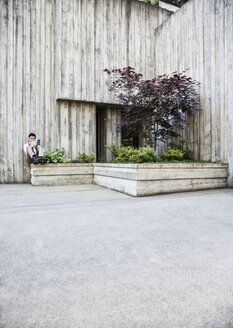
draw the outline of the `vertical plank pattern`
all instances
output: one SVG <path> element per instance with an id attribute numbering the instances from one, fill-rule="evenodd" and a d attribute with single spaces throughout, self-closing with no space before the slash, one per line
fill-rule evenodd
<path id="1" fill-rule="evenodd" d="M 95 104 L 83 103 L 73 101 L 69 102 L 61 101 L 63 102 L 59 102 L 60 120 L 60 134 L 61 144 L 65 151 L 67 157 L 74 160 L 77 156 L 77 152 L 84 152 L 89 155 L 93 152 L 96 153 L 96 108 Z"/>
<path id="2" fill-rule="evenodd" d="M 114 145 L 116 146 L 120 146 L 121 142 L 121 136 L 118 126 L 119 128 L 121 116 L 120 111 L 115 108 L 108 107 L 110 108 L 106 108 L 106 121 L 105 119 L 106 125 L 105 131 L 106 135 L 106 145 L 109 146 Z M 110 151 L 108 149 L 106 152 L 106 159 L 107 161 L 111 161 L 113 159 Z"/>
<path id="3" fill-rule="evenodd" d="M 155 42 L 154 31 L 171 13 L 158 7 L 132 0 L 58 0 L 5 0 L 0 2 L 0 154 L 0 183 L 21 182 L 28 181 L 29 168 L 22 150 L 30 132 L 35 132 L 44 150 L 51 151 L 58 147 L 69 147 L 69 156 L 73 157 L 76 151 L 95 152 L 96 144 L 95 136 L 96 132 L 95 111 L 95 105 L 83 103 L 79 105 L 70 102 L 66 105 L 57 102 L 57 98 L 65 98 L 82 101 L 113 104 L 118 102 L 108 90 L 109 80 L 103 69 L 130 65 L 141 71 L 148 78 L 152 77 L 155 71 L 154 62 Z"/>
<path id="4" fill-rule="evenodd" d="M 202 111 L 194 118 L 189 118 L 186 130 L 181 132 L 182 137 L 187 137 L 189 146 L 194 152 L 196 157 L 204 160 L 227 161 L 231 164 L 229 182 L 233 187 L 233 94 L 232 89 L 233 61 L 233 4 L 232 0 L 208 0 L 202 1 L 190 0 L 179 10 L 169 18 L 171 12 L 134 0 L 63 0 L 59 1 L 51 0 L 9 0 L 0 2 L 0 179 L 0 183 L 28 181 L 28 167 L 22 151 L 22 146 L 29 132 L 35 132 L 41 139 L 43 148 L 50 151 L 57 147 L 66 147 L 70 157 L 74 157 L 76 151 L 95 152 L 96 143 L 95 138 L 96 129 L 95 104 L 72 102 L 57 103 L 56 98 L 66 98 L 89 102 L 118 103 L 108 90 L 108 77 L 103 72 L 104 67 L 115 68 L 130 65 L 143 73 L 146 78 L 150 78 L 156 73 L 161 74 L 189 68 L 189 75 L 202 82 L 201 93 L 201 103 Z M 108 137 L 117 140 L 112 124 L 108 129 Z M 110 121 L 115 120 L 115 112 L 109 111 Z M 165 148 L 163 143 L 159 148 L 160 152 Z"/>
<path id="5" fill-rule="evenodd" d="M 200 91 L 202 111 L 194 118 L 188 118 L 188 123 L 186 127 L 185 135 L 189 146 L 194 152 L 196 157 L 205 160 L 228 162 L 230 164 L 229 173 L 229 185 L 233 187 L 233 145 L 232 141 L 233 129 L 233 116 L 232 103 L 233 93 L 231 89 L 231 85 L 230 78 L 233 74 L 232 54 L 233 36 L 232 21 L 233 13 L 233 4 L 232 0 L 207 0 L 203 1 L 189 0 L 183 7 L 174 14 L 156 30 L 155 39 L 155 50 L 157 55 L 161 49 L 163 49 L 163 56 L 155 56 L 156 71 L 159 75 L 165 73 L 169 74 L 176 70 L 181 71 L 189 67 L 188 74 L 193 78 L 201 82 L 201 87 Z M 160 145 L 161 150 L 164 145 Z"/>

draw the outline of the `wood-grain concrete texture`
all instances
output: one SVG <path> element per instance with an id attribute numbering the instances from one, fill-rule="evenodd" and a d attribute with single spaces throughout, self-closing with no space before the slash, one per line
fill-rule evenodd
<path id="1" fill-rule="evenodd" d="M 61 132 L 61 118 L 61 107 L 67 106 L 56 100 L 67 98 L 71 100 L 107 103 L 117 102 L 108 90 L 108 77 L 102 70 L 106 68 L 123 67 L 129 65 L 144 73 L 146 77 L 151 77 L 155 72 L 154 60 L 155 56 L 155 30 L 171 13 L 158 7 L 132 0 L 59 0 L 10 0 L 0 2 L 0 145 L 0 182 L 22 182 L 28 179 L 28 167 L 24 158 L 22 147 L 26 141 L 28 133 L 32 131 L 36 133 L 41 140 L 43 148 L 50 151 L 62 146 L 64 136 Z M 84 137 L 86 145 L 93 142 L 93 135 L 89 134 Z M 68 143 L 74 145 L 76 141 L 71 137 Z M 85 114 L 90 118 L 90 107 Z M 91 126 L 94 130 L 94 121 Z"/>
<path id="2" fill-rule="evenodd" d="M 169 73 L 176 71 L 182 72 L 185 69 L 190 69 L 187 73 L 193 78 L 201 82 L 201 103 L 202 111 L 194 118 L 189 118 L 189 123 L 186 130 L 182 133 L 188 141 L 190 147 L 194 152 L 196 157 L 205 160 L 228 162 L 230 164 L 229 171 L 229 185 L 233 186 L 233 98 L 232 84 L 233 68 L 233 0 L 207 0 L 203 1 L 193 0 L 189 0 L 186 4 L 157 29 L 155 35 L 156 48 L 155 55 L 156 72 L 160 74 Z"/>
<path id="3" fill-rule="evenodd" d="M 91 154 L 92 152 L 96 153 L 96 108 L 95 104 L 86 103 L 68 102 L 59 102 L 60 126 L 60 138 L 62 147 L 64 148 L 68 158 L 73 159 L 77 157 L 77 151 L 84 153 Z"/>

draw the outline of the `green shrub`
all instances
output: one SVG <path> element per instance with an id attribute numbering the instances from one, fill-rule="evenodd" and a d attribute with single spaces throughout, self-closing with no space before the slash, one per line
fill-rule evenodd
<path id="1" fill-rule="evenodd" d="M 163 157 L 164 159 L 170 161 L 176 160 L 180 161 L 178 160 L 183 160 L 184 153 L 179 149 L 168 148 L 165 152 L 164 150 Z"/>
<path id="2" fill-rule="evenodd" d="M 123 163 L 132 162 L 131 157 L 132 159 L 133 154 L 135 154 L 135 149 L 133 147 L 129 146 L 127 147 L 120 147 L 118 148 L 116 153 L 116 157 L 115 159 L 117 163 Z"/>
<path id="3" fill-rule="evenodd" d="M 65 163 L 70 161 L 69 159 L 65 157 L 65 153 L 64 148 L 60 149 L 56 149 L 55 151 L 51 152 L 45 152 L 43 158 L 44 156 L 44 160 L 48 163 Z"/>
<path id="4" fill-rule="evenodd" d="M 132 155 L 131 159 L 133 163 L 141 163 L 154 162 L 160 162 L 161 160 L 159 156 L 155 154 L 153 148 L 138 148 L 140 149 L 136 149 L 135 153 Z"/>
<path id="5" fill-rule="evenodd" d="M 183 159 L 188 160 L 194 161 L 194 153 L 189 149 L 187 148 L 182 150 L 183 154 L 184 154 Z"/>
<path id="6" fill-rule="evenodd" d="M 185 148 L 184 146 L 185 142 L 183 141 L 181 142 L 180 143 L 180 144 L 171 143 L 169 144 L 169 148 L 174 149 L 178 149 L 182 151 L 183 153 L 183 160 L 187 160 L 194 161 L 194 155 L 193 151 L 192 151 L 187 147 Z"/>
<path id="7" fill-rule="evenodd" d="M 89 155 L 87 155 L 84 151 L 83 153 L 79 152 L 78 153 L 77 152 L 78 156 L 75 160 L 72 160 L 72 163 L 91 163 L 95 161 L 96 157 L 94 153 L 92 153 Z"/>
<path id="8" fill-rule="evenodd" d="M 118 153 L 118 149 L 120 148 L 114 145 L 109 146 L 105 145 L 105 148 L 111 151 L 112 155 L 114 159 L 117 157 Z"/>
<path id="9" fill-rule="evenodd" d="M 141 148 L 137 149 L 130 146 L 126 147 L 122 146 L 122 147 L 111 146 L 107 146 L 107 148 L 111 151 L 114 158 L 117 163 L 148 163 L 148 162 L 152 163 L 161 161 L 160 157 L 155 154 L 153 149 L 151 148 Z"/>

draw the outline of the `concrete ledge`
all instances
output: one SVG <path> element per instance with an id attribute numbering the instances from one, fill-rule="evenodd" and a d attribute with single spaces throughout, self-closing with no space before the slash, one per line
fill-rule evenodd
<path id="1" fill-rule="evenodd" d="M 92 184 L 93 182 L 98 185 L 134 196 L 144 196 L 165 193 L 221 188 L 227 187 L 227 176 L 228 164 L 204 163 L 193 163 L 187 164 L 179 163 L 141 164 L 137 164 L 93 163 L 72 163 L 70 164 L 59 164 L 31 165 L 31 183 L 34 185 L 55 185 Z"/>
<path id="2" fill-rule="evenodd" d="M 31 181 L 32 185 L 46 185 L 50 186 L 55 185 L 62 185 L 85 184 L 89 184 L 93 183 L 93 165 L 90 163 L 85 164 L 85 163 L 68 163 L 66 164 L 57 164 L 35 165 L 31 164 Z"/>
<path id="3" fill-rule="evenodd" d="M 228 164 L 204 163 L 180 163 L 144 164 L 107 164 L 93 163 L 94 183 L 112 189 L 134 196 L 144 196 L 165 193 L 201 190 L 208 189 L 223 188 L 227 187 L 227 176 Z"/>

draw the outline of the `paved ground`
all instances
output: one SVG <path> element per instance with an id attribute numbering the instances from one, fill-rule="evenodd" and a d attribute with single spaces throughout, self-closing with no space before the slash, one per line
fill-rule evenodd
<path id="1" fill-rule="evenodd" d="M 144 198 L 134 198 L 96 186 L 48 187 L 34 187 L 30 185 L 0 185 L 0 328 L 7 328 L 167 328 L 233 328 L 233 189 L 157 196 Z"/>

